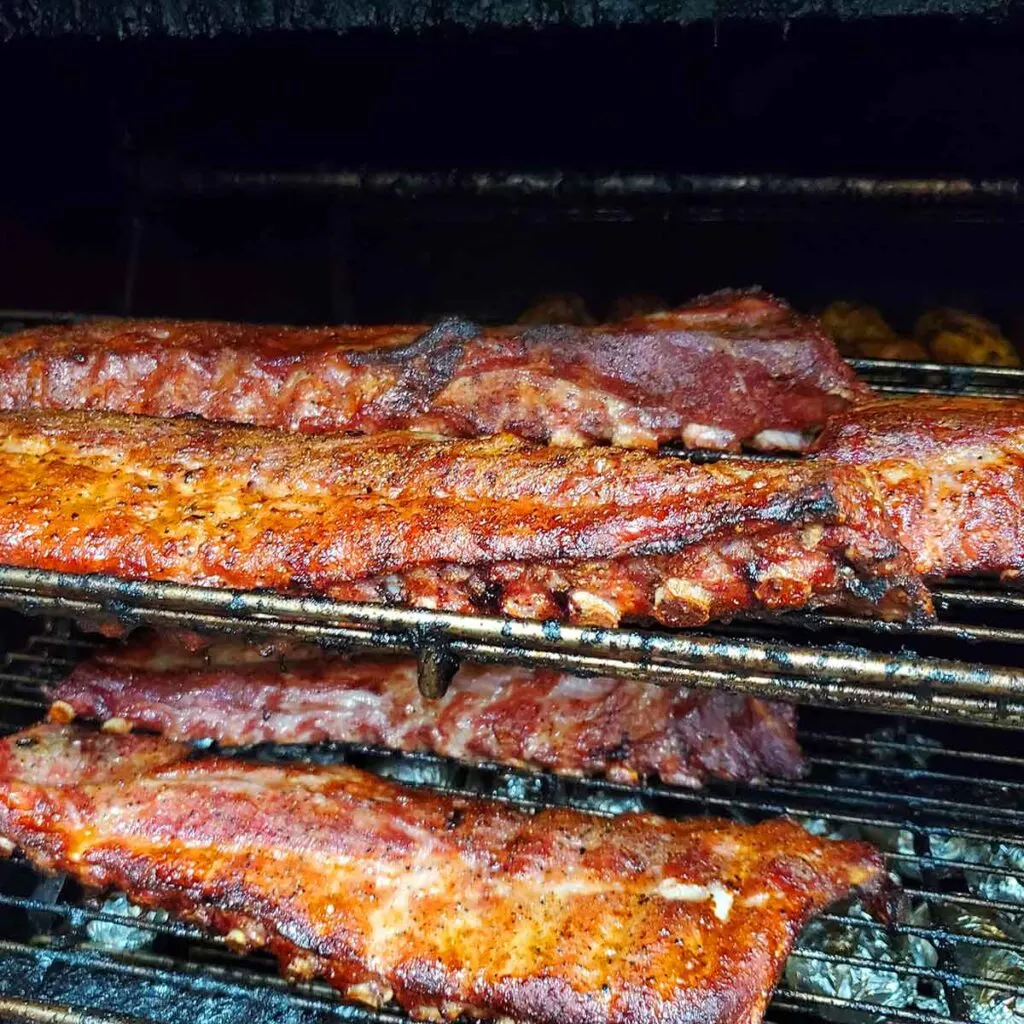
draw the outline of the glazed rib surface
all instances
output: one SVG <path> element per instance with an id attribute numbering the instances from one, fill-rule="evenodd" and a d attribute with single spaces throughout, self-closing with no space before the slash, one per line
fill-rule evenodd
<path id="1" fill-rule="evenodd" d="M 0 564 L 292 593 L 613 625 L 621 618 L 651 618 L 670 624 L 694 624 L 741 612 L 835 605 L 896 618 L 930 613 L 927 594 L 895 539 L 860 467 L 832 468 L 805 463 L 732 460 L 710 465 L 624 449 L 540 447 L 506 436 L 474 440 L 436 440 L 405 432 L 368 437 L 312 436 L 210 423 L 76 412 L 0 413 Z"/>
<path id="2" fill-rule="evenodd" d="M 360 431 L 411 428 L 460 437 L 510 432 L 534 440 L 569 445 L 598 441 L 645 448 L 673 439 L 698 447 L 736 448 L 744 442 L 763 449 L 802 449 L 829 415 L 868 395 L 816 323 L 759 292 L 726 292 L 699 299 L 683 308 L 598 327 L 484 328 L 454 319 L 434 326 L 299 328 L 184 321 L 101 321 L 30 329 L 0 342 L 0 408 L 90 409 L 167 416 L 191 413 L 214 419 L 309 431 Z"/>
<path id="3" fill-rule="evenodd" d="M 121 889 L 143 906 L 161 907 L 228 936 L 233 945 L 265 946 L 293 977 L 321 976 L 350 997 L 378 1004 L 392 998 L 418 1016 L 471 1012 L 550 1024 L 617 1022 L 750 1024 L 759 1020 L 793 940 L 808 917 L 856 888 L 878 894 L 885 880 L 881 855 L 863 843 L 820 840 L 784 818 L 753 827 L 709 819 L 670 821 L 638 813 L 606 819 L 562 808 L 528 813 L 507 805 L 410 789 L 349 767 L 255 765 L 232 759 L 186 760 L 187 748 L 155 737 L 107 735 L 48 725 L 0 741 L 0 834 L 44 870 L 67 872 L 89 887 Z"/>
<path id="4" fill-rule="evenodd" d="M 214 740 L 222 746 L 340 741 L 439 754 L 471 762 L 494 762 L 573 775 L 605 775 L 623 783 L 656 776 L 674 785 L 700 786 L 710 777 L 750 782 L 769 776 L 799 777 L 804 760 L 795 737 L 795 709 L 724 691 L 671 689 L 637 681 L 605 678 L 585 679 L 551 671 L 463 664 L 443 698 L 426 701 L 419 695 L 415 660 L 332 657 L 316 647 L 291 649 L 283 656 L 260 657 L 249 644 L 222 640 L 191 655 L 171 640 L 141 637 L 99 652 L 51 689 L 53 719 L 79 718 L 109 723 L 111 728 L 149 729 L 178 741 Z"/>
<path id="5" fill-rule="evenodd" d="M 993 572 L 1014 578 L 1024 572 L 1024 401 L 996 398 L 915 396 L 911 398 L 873 401 L 832 419 L 815 445 L 816 456 L 839 465 L 865 467 L 876 481 L 879 499 L 919 572 L 930 578 Z"/>

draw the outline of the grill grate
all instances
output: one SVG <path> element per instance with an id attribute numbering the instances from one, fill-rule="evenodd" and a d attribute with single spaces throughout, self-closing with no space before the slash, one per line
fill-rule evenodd
<path id="1" fill-rule="evenodd" d="M 908 900 L 904 921 L 888 928 L 863 916 L 856 906 L 825 914 L 809 928 L 789 964 L 768 1016 L 779 1023 L 823 1016 L 844 1021 L 888 1020 L 908 1024 L 944 1024 L 949 1021 L 1009 1021 L 1024 1014 L 1024 762 L 1012 736 L 979 729 L 855 713 L 838 717 L 804 709 L 800 736 L 812 768 L 805 779 L 756 787 L 719 784 L 697 792 L 652 785 L 637 789 L 605 781 L 575 781 L 488 766 L 471 767 L 430 755 L 399 755 L 353 746 L 260 750 L 257 756 L 345 760 L 396 778 L 468 795 L 485 795 L 527 806 L 565 804 L 605 814 L 629 807 L 674 816 L 715 813 L 749 821 L 776 814 L 793 814 L 821 832 L 867 837 L 887 851 L 890 869 L 901 877 Z M 130 1011 L 174 1024 L 197 1019 L 319 1021 L 400 1022 L 400 1013 L 347 1007 L 323 984 L 289 987 L 266 956 L 235 957 L 221 941 L 162 915 L 134 913 L 123 901 L 91 902 L 69 881 L 42 880 L 18 860 L 0 871 L 0 1018 L 10 1004 L 22 1020 L 112 1020 L 108 1017 L 46 1017 L 32 1000 L 81 1005 L 110 1015 Z M 39 718 L 45 705 L 40 686 L 61 676 L 95 644 L 59 620 L 40 620 L 40 629 L 5 654 L 0 662 L 0 727 L 11 731 Z"/>
<path id="2" fill-rule="evenodd" d="M 163 582 L 133 582 L 112 578 L 0 566 L 0 605 L 37 614 L 64 615 L 88 622 L 111 621 L 169 629 L 285 636 L 340 649 L 381 647 L 416 651 L 420 660 L 420 686 L 429 696 L 442 692 L 460 658 L 554 667 L 586 674 L 640 678 L 666 685 L 725 687 L 767 698 L 958 719 L 1015 728 L 1024 725 L 1024 677 L 1017 647 L 1020 595 L 1009 592 L 947 589 L 944 593 L 959 617 L 932 627 L 874 625 L 842 616 L 807 616 L 721 626 L 699 633 L 561 626 L 557 623 L 502 619 L 362 603 L 288 597 L 257 591 L 236 591 Z M 961 661 L 964 643 L 972 643 L 972 662 Z M 985 620 L 972 624 L 971 612 Z"/>

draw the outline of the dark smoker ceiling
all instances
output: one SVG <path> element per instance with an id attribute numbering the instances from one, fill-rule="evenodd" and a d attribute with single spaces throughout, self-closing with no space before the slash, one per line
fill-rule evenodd
<path id="1" fill-rule="evenodd" d="M 416 31 L 440 28 L 491 29 L 559 27 L 630 26 L 658 24 L 684 25 L 716 18 L 741 18 L 765 22 L 824 17 L 844 20 L 911 15 L 956 15 L 1003 19 L 1023 9 L 1020 0 L 589 0 L 585 3 L 562 0 L 464 0 L 449 3 L 432 0 L 377 0 L 371 4 L 351 0 L 125 0 L 5 0 L 0 5 L 0 37 L 74 35 L 122 38 L 153 36 L 206 37 L 227 34 L 291 31 L 344 33 L 355 30 Z"/>
<path id="2" fill-rule="evenodd" d="M 621 290 L 654 290 L 673 300 L 715 286 L 760 283 L 812 308 L 836 297 L 868 298 L 910 317 L 929 304 L 960 304 L 1003 320 L 1024 316 L 1018 300 L 1024 191 L 1018 187 L 1024 160 L 1023 22 L 935 17 L 868 20 L 807 19 L 670 26 L 326 33 L 272 32 L 193 39 L 23 38 L 0 44 L 0 95 L 4 95 L 4 160 L 0 162 L 0 306 L 294 320 L 417 318 L 455 310 L 479 317 L 509 318 L 539 291 L 578 290 L 599 309 Z M 557 182 L 586 182 L 615 172 L 782 177 L 826 175 L 997 179 L 1012 186 L 978 208 L 865 200 L 824 204 L 728 195 L 696 204 L 656 197 L 602 220 L 557 218 L 571 208 L 573 190 Z M 557 184 L 542 196 L 405 190 L 330 189 L 330 171 L 395 169 L 400 182 L 481 173 L 488 182 L 522 170 Z M 177 189 L 212 172 L 247 180 L 286 171 L 272 188 Z M 323 181 L 316 189 L 288 188 L 295 175 Z"/>

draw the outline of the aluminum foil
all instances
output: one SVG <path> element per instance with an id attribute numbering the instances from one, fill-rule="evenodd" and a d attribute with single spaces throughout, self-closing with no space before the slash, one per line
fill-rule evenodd
<path id="1" fill-rule="evenodd" d="M 1024 915 L 1009 915 L 985 908 L 969 908 L 945 903 L 938 911 L 941 922 L 949 931 L 980 941 L 974 942 L 964 941 L 955 943 L 954 961 L 964 980 L 962 995 L 969 1019 L 984 1024 L 1020 1024 L 1024 1019 L 1024 956 L 1018 949 L 1008 948 L 1012 945 L 1024 952 Z M 1021 992 L 1009 991 L 1008 986 Z"/>
<path id="2" fill-rule="evenodd" d="M 913 902 L 904 909 L 903 925 L 926 932 L 935 931 L 935 938 L 888 929 L 871 921 L 859 906 L 852 907 L 843 921 L 819 920 L 809 924 L 786 968 L 785 979 L 791 989 L 839 1000 L 878 1004 L 878 1014 L 851 1010 L 848 1006 L 814 1005 L 815 1012 L 829 1019 L 856 1024 L 886 1020 L 883 1009 L 923 1012 L 986 1024 L 1024 1024 L 1024 840 L 999 842 L 930 833 L 926 850 L 920 850 L 910 829 L 841 824 L 819 817 L 803 821 L 810 832 L 835 838 L 864 839 L 895 856 L 890 863 L 902 883 L 942 894 Z M 930 738 L 883 729 L 867 738 L 882 743 L 899 740 L 899 749 L 871 745 L 869 749 L 875 764 L 929 769 L 942 746 Z M 868 769 L 850 769 L 843 780 L 851 784 L 872 782 Z M 1022 905 L 1019 913 L 1009 908 L 973 906 L 976 898 Z M 870 960 L 874 965 L 844 962 Z"/>
<path id="3" fill-rule="evenodd" d="M 855 906 L 848 911 L 851 922 L 811 921 L 786 965 L 785 980 L 791 989 L 838 1000 L 871 1003 L 879 1006 L 879 1014 L 867 1013 L 841 1006 L 822 1005 L 814 1008 L 825 1018 L 842 1022 L 882 1021 L 886 1018 L 882 1008 L 909 1009 L 945 1014 L 948 1010 L 943 992 L 916 973 L 913 968 L 934 968 L 938 961 L 937 951 L 931 943 L 917 936 L 895 934 L 871 919 L 861 907 Z M 925 908 L 910 916 L 913 923 L 927 923 Z M 846 962 L 851 959 L 874 961 L 872 966 Z M 827 960 L 813 954 L 827 954 Z"/>
<path id="4" fill-rule="evenodd" d="M 151 946 L 156 934 L 152 928 L 145 928 L 144 923 L 160 924 L 168 920 L 168 912 L 160 910 L 145 910 L 133 904 L 122 894 L 118 894 L 102 903 L 100 910 L 104 915 L 116 916 L 124 919 L 124 923 L 105 920 L 90 920 L 85 929 L 88 939 L 97 945 L 122 952 L 140 950 Z M 131 925 L 132 920 L 139 921 L 141 926 Z"/>
<path id="5" fill-rule="evenodd" d="M 950 837 L 933 837 L 930 844 L 932 856 L 938 861 L 954 860 L 991 868 L 1004 869 L 996 873 L 983 870 L 962 869 L 963 876 L 971 893 L 982 898 L 1021 904 L 1024 910 L 1024 842 L 1002 842 L 996 843 L 954 836 Z M 959 873 L 961 869 L 942 869 Z"/>

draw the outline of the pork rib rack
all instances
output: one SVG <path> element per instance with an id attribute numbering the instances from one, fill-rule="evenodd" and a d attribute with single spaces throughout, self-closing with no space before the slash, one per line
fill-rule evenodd
<path id="1" fill-rule="evenodd" d="M 720 292 L 676 309 L 598 327 L 483 328 L 452 318 L 433 326 L 294 328 L 208 322 L 115 320 L 33 328 L 0 341 L 0 408 L 87 409 L 166 416 L 197 414 L 207 418 L 306 431 L 377 431 L 409 427 L 452 436 L 480 436 L 507 431 L 532 440 L 570 446 L 600 441 L 648 448 L 673 439 L 692 447 L 736 449 L 742 444 L 767 450 L 803 450 L 828 416 L 869 395 L 814 320 L 798 315 L 780 301 L 756 292 Z"/>
<path id="2" fill-rule="evenodd" d="M 644 452 L 612 448 L 562 449 L 532 445 L 507 435 L 475 440 L 440 440 L 403 432 L 366 437 L 310 436 L 250 427 L 96 413 L 35 411 L 0 415 L 0 564 L 237 588 L 267 588 L 284 593 L 606 625 L 628 618 L 688 626 L 744 612 L 835 606 L 896 619 L 931 614 L 929 598 L 874 494 L 871 476 L 862 467 L 787 461 L 728 460 L 710 465 Z"/>
<path id="3" fill-rule="evenodd" d="M 0 741 L 0 836 L 43 870 L 68 872 L 88 887 L 121 889 L 142 906 L 160 907 L 222 934 L 236 947 L 266 947 L 292 977 L 321 976 L 349 997 L 378 1005 L 393 999 L 416 1016 L 433 1020 L 466 1012 L 550 1024 L 707 1024 L 757 1024 L 801 925 L 813 914 L 856 889 L 877 894 L 886 882 L 881 855 L 866 844 L 818 839 L 784 818 L 751 827 L 712 819 L 673 821 L 642 813 L 603 818 L 564 808 L 529 812 L 492 801 L 459 798 L 408 788 L 349 767 L 250 764 L 230 758 L 188 759 L 188 748 L 157 737 L 111 735 L 46 724 Z"/>
<path id="4" fill-rule="evenodd" d="M 443 698 L 423 701 L 418 691 L 416 661 L 409 659 L 330 656 L 315 646 L 293 646 L 262 658 L 254 645 L 223 639 L 193 654 L 171 639 L 138 633 L 125 645 L 99 651 L 51 689 L 51 718 L 66 722 L 75 717 L 104 723 L 108 729 L 150 729 L 177 741 L 215 741 L 221 746 L 339 742 L 360 743 L 409 752 L 430 752 L 470 762 L 492 762 L 577 776 L 603 775 L 628 784 L 653 775 L 672 785 L 701 786 L 709 777 L 752 782 L 770 775 L 794 778 L 802 774 L 803 758 L 795 736 L 796 715 L 793 707 L 724 691 L 671 689 L 640 681 L 605 678 L 581 678 L 553 671 L 463 664 Z"/>

